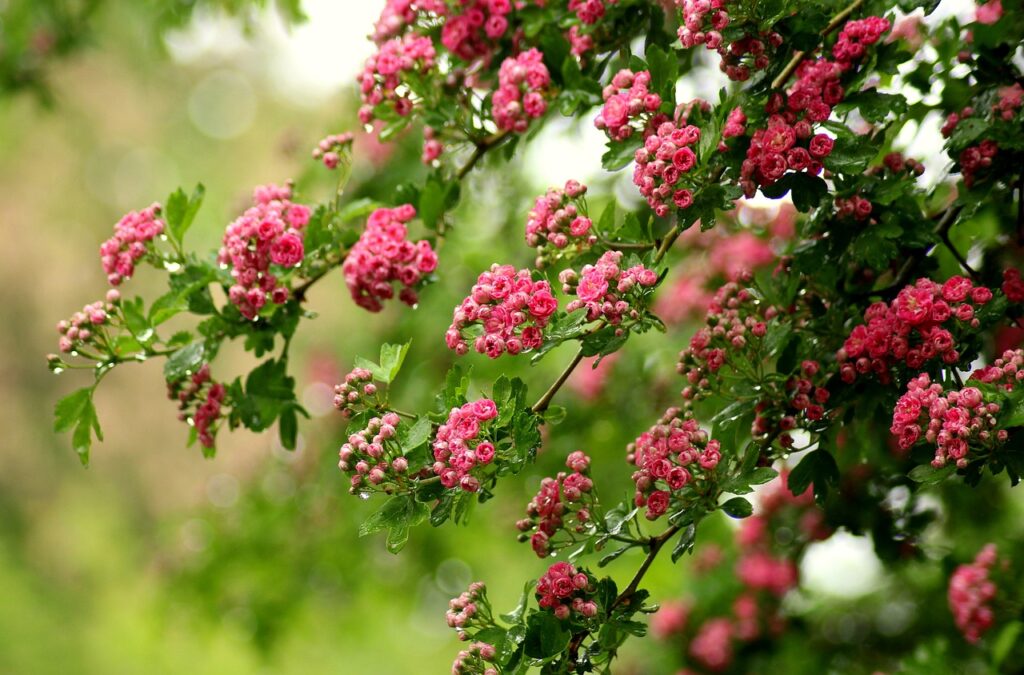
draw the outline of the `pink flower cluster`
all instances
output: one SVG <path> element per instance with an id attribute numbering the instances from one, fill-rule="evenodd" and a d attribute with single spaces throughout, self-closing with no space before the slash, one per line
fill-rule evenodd
<path id="1" fill-rule="evenodd" d="M 976 10 L 976 21 L 982 24 L 991 25 L 997 23 L 1003 16 L 1002 0 L 988 0 L 988 2 L 979 4 Z"/>
<path id="2" fill-rule="evenodd" d="M 541 117 L 547 110 L 545 95 L 550 82 L 550 76 L 541 52 L 534 47 L 513 57 L 505 58 L 499 70 L 499 85 L 492 98 L 492 111 L 495 123 L 500 130 L 524 134 L 531 120 Z"/>
<path id="3" fill-rule="evenodd" d="M 993 402 L 985 403 L 982 393 L 976 386 L 945 392 L 942 384 L 934 383 L 926 372 L 909 381 L 907 390 L 896 403 L 890 432 L 898 439 L 898 446 L 905 451 L 920 441 L 936 444 L 936 448 L 932 466 L 943 467 L 952 459 L 960 469 L 967 466 L 969 452 L 980 454 L 1007 439 L 1006 430 L 995 430 L 1001 405 Z"/>
<path id="4" fill-rule="evenodd" d="M 578 297 L 566 306 L 566 311 L 570 313 L 584 308 L 588 321 L 602 320 L 611 325 L 619 325 L 626 316 L 632 319 L 638 319 L 645 302 L 645 290 L 654 286 L 658 280 L 657 274 L 640 263 L 624 270 L 620 266 L 622 251 L 606 251 L 594 265 L 584 265 L 578 277 L 573 269 L 564 270 L 558 275 L 565 294 L 573 293 Z"/>
<path id="5" fill-rule="evenodd" d="M 445 22 L 441 34 L 442 44 L 454 55 L 467 62 L 480 58 L 485 58 L 491 54 L 494 43 L 507 32 L 509 25 L 507 16 L 512 10 L 512 0 L 456 0 L 453 12 Z"/>
<path id="6" fill-rule="evenodd" d="M 104 336 L 96 331 L 109 324 L 112 316 L 115 312 L 115 305 L 120 301 L 120 293 L 115 289 L 111 289 L 107 293 L 105 302 L 101 300 L 84 306 L 81 311 L 75 313 L 67 320 L 62 320 L 57 323 L 57 331 L 61 336 L 58 341 L 58 350 L 63 353 L 72 353 L 84 347 L 94 345 L 99 347 L 103 351 L 107 351 L 111 348 L 107 346 Z"/>
<path id="7" fill-rule="evenodd" d="M 575 368 L 566 384 L 584 401 L 592 401 L 600 396 L 610 381 L 615 362 L 620 358 L 621 352 L 615 352 L 603 357 L 592 357 L 584 359 L 576 370 Z"/>
<path id="8" fill-rule="evenodd" d="M 970 146 L 961 151 L 958 159 L 965 186 L 971 188 L 977 180 L 976 175 L 980 172 L 991 167 L 994 159 L 999 149 L 998 145 L 994 140 L 986 139 L 978 144 Z"/>
<path id="9" fill-rule="evenodd" d="M 352 416 L 360 404 L 364 404 L 366 398 L 375 397 L 377 393 L 377 387 L 372 381 L 372 372 L 363 368 L 355 368 L 345 376 L 344 382 L 335 386 L 334 391 L 333 403 L 346 419 Z"/>
<path id="10" fill-rule="evenodd" d="M 994 113 L 998 115 L 1003 121 L 1011 121 L 1024 104 L 1024 87 L 1018 81 L 1013 84 L 1008 86 L 1000 87 L 997 91 L 999 99 L 992 107 Z"/>
<path id="11" fill-rule="evenodd" d="M 827 121 L 833 107 L 843 99 L 844 91 L 839 82 L 840 67 L 834 63 L 822 59 L 815 61 L 803 61 L 797 70 L 798 79 L 785 98 L 780 94 L 772 94 L 766 108 L 769 115 L 767 126 L 754 132 L 744 161 L 741 166 L 741 184 L 747 197 L 753 196 L 758 186 L 768 186 L 782 178 L 787 171 L 805 172 L 811 175 L 820 175 L 824 158 L 831 154 L 834 143 L 832 138 L 822 133 L 814 134 L 812 123 Z"/>
<path id="12" fill-rule="evenodd" d="M 463 629 L 471 626 L 483 609 L 485 613 L 489 605 L 486 594 L 486 585 L 482 582 L 474 582 L 469 585 L 468 589 L 457 597 L 450 600 L 448 609 L 446 613 L 446 621 L 448 626 L 459 631 L 461 637 Z"/>
<path id="13" fill-rule="evenodd" d="M 535 248 L 543 247 L 548 244 L 558 251 L 564 250 L 572 244 L 574 252 L 579 252 L 596 243 L 597 237 L 592 231 L 592 220 L 580 213 L 587 187 L 574 180 L 568 180 L 563 189 L 552 188 L 544 195 L 537 198 L 527 218 L 525 239 L 528 245 Z M 544 259 L 538 258 L 538 268 Z"/>
<path id="14" fill-rule="evenodd" d="M 428 72 L 434 65 L 436 55 L 434 46 L 430 38 L 408 33 L 400 37 L 390 39 L 379 46 L 378 52 L 367 59 L 363 71 L 358 77 L 361 97 L 363 104 L 358 113 L 360 121 L 364 124 L 371 124 L 375 118 L 374 109 L 387 102 L 399 116 L 406 116 L 412 111 L 413 102 L 408 93 L 398 93 L 404 78 L 409 74 L 422 74 Z"/>
<path id="15" fill-rule="evenodd" d="M 945 138 L 949 138 L 961 120 L 965 119 L 973 115 L 975 111 L 973 107 L 967 106 L 958 113 L 954 112 L 949 114 L 940 131 Z"/>
<path id="16" fill-rule="evenodd" d="M 998 593 L 997 587 L 990 577 L 990 570 L 997 564 L 997 550 L 995 544 L 989 543 L 982 548 L 971 563 L 959 565 L 950 578 L 948 590 L 948 602 L 957 627 L 969 643 L 974 644 L 994 625 L 995 616 L 991 603 Z"/>
<path id="17" fill-rule="evenodd" d="M 745 135 L 747 118 L 741 106 L 737 106 L 730 111 L 722 130 L 722 138 L 725 139 Z M 723 142 L 719 147 L 720 151 L 726 149 Z"/>
<path id="18" fill-rule="evenodd" d="M 557 309 L 558 304 L 547 281 L 533 281 L 527 268 L 517 271 L 512 266 L 494 264 L 489 271 L 480 274 L 469 296 L 453 311 L 453 321 L 445 335 L 446 345 L 460 355 L 468 352 L 467 329 L 479 325 L 484 333 L 474 338 L 474 350 L 495 359 L 505 352 L 514 355 L 526 350 L 540 347 L 543 342 L 543 329 Z"/>
<path id="19" fill-rule="evenodd" d="M 575 451 L 568 456 L 566 465 L 572 472 L 559 472 L 554 478 L 546 477 L 541 482 L 539 491 L 526 507 L 527 518 L 516 522 L 517 529 L 524 533 L 536 529 L 530 540 L 532 548 L 538 557 L 543 558 L 551 554 L 553 547 L 552 540 L 558 532 L 564 529 L 579 533 L 583 532 L 590 520 L 590 507 L 587 498 L 593 487 L 593 481 L 588 477 L 590 458 L 581 451 Z M 570 543 L 576 540 L 570 535 Z"/>
<path id="20" fill-rule="evenodd" d="M 338 167 L 341 162 L 342 154 L 350 148 L 354 139 L 354 135 L 350 132 L 329 135 L 318 142 L 317 146 L 313 149 L 312 154 L 313 159 L 321 161 L 325 167 L 332 170 Z"/>
<path id="21" fill-rule="evenodd" d="M 883 159 L 882 165 L 870 168 L 868 173 L 873 174 L 883 173 L 886 168 L 893 174 L 906 172 L 918 177 L 923 174 L 925 170 L 924 164 L 912 158 L 906 158 L 899 152 L 890 152 Z"/>
<path id="22" fill-rule="evenodd" d="M 480 480 L 472 473 L 475 468 L 487 466 L 495 459 L 496 451 L 494 443 L 487 439 L 487 424 L 499 415 L 494 401 L 484 398 L 452 409 L 446 422 L 439 426 L 432 447 L 435 461 L 432 468 L 445 488 L 459 487 L 466 492 L 477 492 L 480 488 Z"/>
<path id="23" fill-rule="evenodd" d="M 956 275 L 941 285 L 926 278 L 919 279 L 913 284 L 902 289 L 892 303 L 876 302 L 864 312 L 865 323 L 854 328 L 837 354 L 842 380 L 851 384 L 858 376 L 874 372 L 884 384 L 890 380 L 890 368 L 901 363 L 914 370 L 919 370 L 928 362 L 937 358 L 948 364 L 955 364 L 961 357 L 955 332 L 967 327 L 976 328 L 980 325 L 975 316 L 975 310 L 993 298 L 991 290 L 983 286 L 975 286 L 970 279 Z"/>
<path id="24" fill-rule="evenodd" d="M 408 234 L 407 223 L 415 217 L 417 211 L 409 203 L 393 208 L 377 208 L 368 218 L 365 230 L 347 255 L 342 268 L 349 291 L 356 304 L 372 312 L 382 311 L 384 301 L 394 297 L 393 282 L 400 284 L 399 299 L 410 306 L 415 305 L 418 300 L 417 288 L 422 285 L 423 279 L 437 268 L 438 257 L 427 240 L 412 242 L 407 239 Z"/>
<path id="25" fill-rule="evenodd" d="M 100 246 L 101 263 L 111 285 L 116 286 L 133 275 L 135 263 L 144 256 L 148 249 L 146 245 L 165 230 L 165 222 L 158 217 L 161 211 L 161 206 L 155 203 L 140 211 L 132 211 L 124 215 L 115 226 L 114 235 Z"/>
<path id="26" fill-rule="evenodd" d="M 1011 268 L 1003 271 L 1003 282 L 1001 288 L 1008 300 L 1012 303 L 1024 303 L 1024 280 L 1019 270 Z"/>
<path id="27" fill-rule="evenodd" d="M 215 443 L 216 423 L 221 418 L 221 410 L 226 394 L 226 386 L 211 379 L 209 364 L 205 363 L 191 376 L 175 382 L 168 382 L 168 398 L 178 401 L 180 411 L 179 420 L 188 422 L 195 428 L 199 442 L 205 448 L 213 448 Z"/>
<path id="28" fill-rule="evenodd" d="M 718 617 L 705 622 L 689 645 L 689 654 L 702 665 L 712 671 L 721 671 L 727 669 L 733 659 L 733 646 L 734 630 L 732 622 L 726 617 Z"/>
<path id="29" fill-rule="evenodd" d="M 627 447 L 627 462 L 637 467 L 632 476 L 636 489 L 634 501 L 638 507 L 646 507 L 646 517 L 654 521 L 668 511 L 672 498 L 695 479 L 694 472 L 700 477 L 714 471 L 721 458 L 721 448 L 718 440 L 710 440 L 694 418 L 680 417 L 680 408 L 669 408 L 658 422 Z"/>
<path id="30" fill-rule="evenodd" d="M 543 609 L 550 609 L 558 619 L 565 620 L 574 614 L 587 618 L 592 618 L 598 614 L 598 606 L 591 597 L 594 587 L 588 574 L 578 570 L 569 562 L 559 562 L 550 566 L 537 582 L 536 591 L 539 606 Z"/>
<path id="31" fill-rule="evenodd" d="M 428 126 L 424 128 L 424 144 L 422 149 L 421 158 L 422 163 L 429 166 L 443 154 L 444 146 L 440 140 L 436 136 L 435 130 Z"/>
<path id="32" fill-rule="evenodd" d="M 442 17 L 446 15 L 448 10 L 445 0 L 386 0 L 386 4 L 374 27 L 374 32 L 370 37 L 378 45 L 400 34 L 405 28 L 414 24 L 421 15 L 432 15 Z"/>
<path id="33" fill-rule="evenodd" d="M 701 399 L 712 387 L 712 382 L 718 372 L 733 357 L 740 359 L 747 358 L 745 350 L 750 340 L 763 338 L 767 332 L 767 322 L 778 315 L 778 310 L 771 306 L 763 308 L 753 293 L 738 282 L 728 282 L 717 291 L 709 306 L 704 327 L 698 330 L 691 339 L 689 347 L 680 353 L 677 371 L 685 377 L 688 383 L 681 394 L 687 401 Z"/>
<path id="34" fill-rule="evenodd" d="M 693 125 L 666 121 L 659 125 L 654 133 L 646 135 L 643 147 L 636 150 L 633 182 L 658 216 L 668 216 L 671 204 L 680 209 L 688 208 L 693 202 L 693 191 L 679 184 L 695 165 L 697 160 L 695 149 L 700 138 L 700 129 Z"/>
<path id="35" fill-rule="evenodd" d="M 387 486 L 403 482 L 409 471 L 409 461 L 404 455 L 400 444 L 397 439 L 397 429 L 402 419 L 395 413 L 390 411 L 379 417 L 375 416 L 369 419 L 366 428 L 350 435 L 339 451 L 339 469 L 350 475 L 350 493 L 354 494 L 367 489 L 378 489 L 387 491 Z"/>
<path id="36" fill-rule="evenodd" d="M 721 58 L 720 68 L 732 81 L 744 81 L 749 79 L 752 70 L 764 70 L 770 64 L 770 54 L 783 43 L 782 35 L 774 31 L 754 35 L 747 33 L 731 42 L 726 42 L 722 33 L 734 20 L 726 8 L 727 0 L 676 0 L 676 4 L 682 11 L 683 22 L 678 31 L 678 36 L 684 48 L 689 48 L 703 44 L 707 49 L 717 51 Z"/>
<path id="37" fill-rule="evenodd" d="M 229 290 L 229 299 L 247 319 L 254 319 L 269 299 L 279 305 L 289 298 L 289 291 L 271 271 L 271 264 L 276 265 L 281 271 L 288 272 L 302 262 L 304 256 L 303 229 L 310 219 L 310 207 L 293 203 L 291 186 L 266 185 L 255 188 L 253 198 L 254 204 L 226 228 L 218 258 L 219 264 L 230 266 L 235 283 Z"/>
<path id="38" fill-rule="evenodd" d="M 603 131 L 613 140 L 623 140 L 632 136 L 634 132 L 646 129 L 648 119 L 658 111 L 662 103 L 661 97 L 657 94 L 649 91 L 651 76 L 647 70 L 636 73 L 626 68 L 617 72 L 610 83 L 603 90 L 604 107 L 595 119 L 595 127 Z"/>
<path id="39" fill-rule="evenodd" d="M 870 16 L 863 19 L 848 21 L 841 30 L 832 50 L 833 56 L 844 70 L 848 69 L 853 61 L 861 59 L 866 53 L 867 47 L 874 44 L 891 28 L 890 20 L 876 16 Z"/>
<path id="40" fill-rule="evenodd" d="M 578 19 L 584 24 L 591 25 L 599 21 L 605 15 L 606 9 L 606 5 L 613 5 L 618 4 L 619 0 L 569 0 L 568 9 L 576 13 Z"/>

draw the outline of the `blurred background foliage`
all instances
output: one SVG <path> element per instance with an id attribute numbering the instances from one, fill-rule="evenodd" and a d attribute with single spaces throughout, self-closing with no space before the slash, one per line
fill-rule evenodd
<path id="1" fill-rule="evenodd" d="M 353 306 L 338 270 L 312 291 L 309 305 L 320 317 L 301 326 L 292 351 L 302 402 L 315 416 L 302 427 L 298 450 L 287 452 L 273 434 L 223 433 L 215 460 L 185 447 L 187 431 L 163 395 L 159 362 L 120 369 L 97 395 L 106 438 L 83 471 L 65 437 L 51 433 L 51 404 L 80 383 L 48 374 L 43 357 L 57 342 L 52 321 L 89 301 L 105 284 L 95 251 L 121 213 L 162 199 L 177 186 L 204 182 L 208 196 L 189 240 L 199 250 L 217 247 L 225 225 L 242 209 L 253 185 L 295 178 L 300 192 L 320 199 L 333 188 L 307 154 L 316 139 L 355 124 L 352 79 L 367 49 L 361 41 L 382 3 L 304 2 L 311 24 L 288 27 L 303 16 L 297 0 L 268 4 L 241 0 L 0 0 L 0 216 L 6 244 L 0 248 L 0 426 L 0 673 L 445 673 L 459 644 L 442 620 L 448 600 L 476 579 L 486 579 L 497 607 L 514 606 L 524 579 L 536 578 L 547 565 L 516 541 L 514 525 L 542 476 L 557 472 L 566 453 L 582 448 L 594 457 L 594 478 L 605 495 L 627 494 L 630 484 L 623 448 L 677 398 L 676 353 L 690 333 L 684 326 L 671 338 L 636 337 L 612 368 L 631 377 L 611 380 L 596 403 L 582 381 L 559 398 L 573 421 L 547 430 L 551 438 L 533 468 L 503 487 L 468 527 L 417 528 L 401 557 L 386 554 L 382 538 L 358 539 L 357 526 L 376 507 L 347 495 L 347 481 L 334 466 L 343 428 L 330 406 L 331 388 L 358 355 L 374 356 L 381 341 L 415 340 L 393 395 L 401 407 L 426 410 L 453 356 L 439 345 L 451 312 L 479 271 L 496 261 L 526 266 L 534 256 L 522 243 L 522 226 L 533 196 L 599 162 L 582 144 L 566 145 L 574 130 L 553 124 L 522 160 L 473 176 L 441 254 L 444 273 L 414 312 L 398 306 L 371 316 Z M 945 576 L 919 577 L 912 567 L 884 582 L 868 539 L 846 535 L 823 567 L 807 560 L 800 609 L 819 637 L 856 664 L 858 640 L 866 633 L 904 635 L 908 625 L 951 627 L 944 599 Z M 384 149 L 361 137 L 351 194 L 395 203 L 394 187 L 422 170 L 413 144 Z M 969 557 L 999 524 L 1022 516 L 1001 484 L 986 491 L 990 506 L 983 529 L 958 524 L 964 540 L 939 543 Z M 632 642 L 621 672 L 669 672 L 674 647 L 647 640 Z M 653 597 L 674 597 L 693 587 L 685 564 L 657 564 L 648 577 Z M 534 391 L 543 390 L 570 356 L 560 349 L 533 368 L 514 362 Z M 782 650 L 797 672 L 821 672 L 798 630 Z M 492 382 L 509 363 L 471 356 L 477 383 Z M 722 518 L 701 529 L 701 540 L 729 541 L 731 530 Z M 935 606 L 919 607 L 901 585 L 908 579 L 931 592 Z M 238 374 L 252 367 L 251 356 L 238 350 L 222 360 Z M 608 175 L 590 182 L 592 195 L 613 194 L 618 184 Z M 141 294 L 154 290 L 159 280 L 143 273 L 131 282 Z M 627 576 L 639 561 L 623 560 L 612 573 Z M 932 644 L 926 658 L 941 660 L 945 647 Z M 311 82 L 303 63 L 326 77 Z"/>

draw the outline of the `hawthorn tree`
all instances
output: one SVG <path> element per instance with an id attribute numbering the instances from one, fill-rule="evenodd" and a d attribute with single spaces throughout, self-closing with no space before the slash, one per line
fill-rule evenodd
<path id="1" fill-rule="evenodd" d="M 452 666 L 453 673 L 609 673 L 624 642 L 652 631 L 676 643 L 679 672 L 758 672 L 809 639 L 806 672 L 981 668 L 1017 672 L 1024 660 L 1020 526 L 1007 526 L 966 555 L 934 538 L 973 538 L 970 495 L 1016 486 L 1024 472 L 1024 285 L 1019 268 L 1024 240 L 1024 10 L 995 0 L 970 8 L 970 22 L 933 16 L 939 2 L 858 0 L 814 3 L 700 0 L 389 0 L 370 36 L 377 48 L 359 77 L 359 123 L 380 141 L 421 138 L 424 169 L 383 203 L 348 196 L 355 135 L 339 132 L 318 142 L 312 157 L 337 175 L 337 190 L 314 204 L 288 183 L 255 188 L 251 206 L 228 225 L 218 252 L 192 252 L 185 239 L 203 199 L 202 186 L 123 216 L 99 252 L 111 289 L 59 325 L 59 352 L 48 357 L 52 371 L 91 370 L 93 381 L 56 404 L 56 430 L 69 432 L 83 463 L 101 431 L 92 393 L 119 365 L 162 357 L 168 394 L 207 457 L 224 427 L 277 431 L 285 448 L 294 448 L 302 410 L 289 369 L 289 347 L 299 324 L 313 318 L 307 291 L 339 267 L 353 302 L 370 313 L 415 306 L 459 252 L 442 244 L 461 226 L 452 209 L 474 199 L 465 182 L 482 162 L 507 163 L 557 116 L 585 120 L 606 136 L 605 172 L 631 171 L 635 201 L 597 194 L 574 179 L 539 196 L 522 218 L 531 267 L 497 259 L 468 286 L 445 334 L 422 337 L 450 349 L 454 364 L 437 387 L 433 409 L 408 411 L 396 406 L 408 344 L 384 344 L 375 359 L 361 358 L 335 390 L 335 405 L 348 424 L 337 462 L 352 494 L 380 502 L 359 533 L 386 532 L 386 549 L 398 554 L 413 527 L 463 522 L 534 460 L 542 444 L 565 457 L 563 472 L 543 480 L 515 528 L 537 557 L 559 559 L 525 587 L 517 607 L 501 614 L 479 581 L 451 602 L 446 621 L 467 644 Z M 565 449 L 558 436 L 566 411 L 554 401 L 583 362 L 595 388 L 634 337 L 688 321 L 697 325 L 677 358 L 679 396 L 621 452 L 633 490 L 624 500 L 592 479 L 592 452 Z M 841 529 L 871 536 L 877 554 L 895 575 L 905 575 L 923 607 L 944 607 L 921 621 L 957 636 L 920 645 L 876 635 L 870 653 L 824 648 L 811 609 L 794 603 L 804 551 Z M 508 373 L 527 368 L 567 342 L 575 353 L 548 388 L 532 393 L 518 376 L 476 381 L 470 363 L 501 358 Z M 689 599 L 652 598 L 643 583 L 650 566 L 696 552 L 694 568 L 708 579 Z M 907 138 L 939 125 L 945 160 L 928 167 L 901 152 Z M 225 377 L 216 356 L 229 341 L 240 341 L 260 362 L 245 376 Z M 125 294 L 138 264 L 166 274 L 168 291 L 155 299 Z M 718 511 L 739 522 L 729 546 L 697 545 Z M 602 569 L 634 549 L 643 552 L 638 568 L 607 575 Z M 641 374 L 617 373 L 616 386 L 644 392 Z M 706 65 L 719 66 L 727 86 L 708 92 Z M 751 201 L 780 200 L 769 219 Z M 170 334 L 165 325 L 185 316 L 193 327 Z M 678 100 L 680 81 L 706 98 Z"/>

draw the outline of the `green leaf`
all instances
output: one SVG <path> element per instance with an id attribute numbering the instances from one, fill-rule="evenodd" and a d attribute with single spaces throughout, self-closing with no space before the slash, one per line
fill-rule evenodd
<path id="1" fill-rule="evenodd" d="M 294 450 L 296 446 L 298 425 L 296 412 L 294 407 L 286 407 L 281 412 L 279 418 L 279 435 L 282 446 L 288 450 Z"/>
<path id="2" fill-rule="evenodd" d="M 132 300 L 122 300 L 120 307 L 127 328 L 138 341 L 141 345 L 148 345 L 152 343 L 155 338 L 155 334 L 149 320 L 147 319 L 142 298 L 136 298 Z"/>
<path id="3" fill-rule="evenodd" d="M 184 191 L 180 187 L 168 197 L 165 212 L 169 235 L 180 244 L 183 240 L 185 234 L 192 224 L 205 196 L 205 187 L 198 183 L 191 196 L 187 197 Z"/>
<path id="4" fill-rule="evenodd" d="M 874 89 L 869 89 L 850 94 L 836 108 L 840 114 L 855 108 L 859 110 L 862 117 L 869 122 L 878 123 L 883 122 L 890 112 L 897 116 L 905 114 L 908 108 L 906 98 L 901 94 L 895 94 L 881 93 Z"/>
<path id="5" fill-rule="evenodd" d="M 517 624 L 524 615 L 529 602 L 530 593 L 536 583 L 533 579 L 525 584 L 517 606 L 509 613 L 500 615 L 500 619 L 506 623 Z"/>
<path id="6" fill-rule="evenodd" d="M 413 499 L 407 495 L 396 495 L 386 501 L 381 508 L 360 524 L 358 531 L 360 537 L 379 532 L 404 522 L 408 521 L 412 506 Z"/>
<path id="7" fill-rule="evenodd" d="M 943 481 L 953 474 L 956 470 L 956 464 L 948 464 L 940 468 L 935 468 L 929 464 L 925 464 L 914 467 L 909 474 L 910 479 L 918 483 L 927 484 L 936 484 Z"/>
<path id="8" fill-rule="evenodd" d="M 793 494 L 798 496 L 802 494 L 813 484 L 815 497 L 820 501 L 826 496 L 830 485 L 838 484 L 839 474 L 834 457 L 826 450 L 819 448 L 807 454 L 792 471 L 788 478 L 788 487 Z"/>
<path id="9" fill-rule="evenodd" d="M 286 374 L 287 362 L 271 359 L 261 364 L 247 375 L 245 386 L 244 395 L 237 403 L 233 413 L 237 420 L 253 431 L 261 431 L 268 428 L 288 407 L 296 406 L 294 388 L 294 379 Z"/>
<path id="10" fill-rule="evenodd" d="M 432 425 L 429 419 L 425 416 L 421 416 L 416 419 L 416 421 L 410 424 L 403 421 L 398 428 L 398 439 L 404 453 L 407 454 L 423 445 L 430 437 L 432 429 Z"/>
<path id="11" fill-rule="evenodd" d="M 608 171 L 617 171 L 625 167 L 634 160 L 635 152 L 640 146 L 640 139 L 632 137 L 622 141 L 608 141 L 607 146 L 607 150 L 602 157 L 602 167 Z"/>
<path id="12" fill-rule="evenodd" d="M 628 544 L 603 555 L 598 562 L 598 567 L 602 568 L 606 566 L 634 547 L 632 544 Z"/>
<path id="13" fill-rule="evenodd" d="M 102 432 L 93 402 L 92 397 L 94 390 L 91 386 L 77 390 L 62 399 L 55 405 L 55 416 L 54 429 L 58 432 L 72 431 L 72 444 L 83 465 L 87 465 L 92 441 L 92 435 L 95 434 L 97 440 L 103 441 Z"/>
<path id="14" fill-rule="evenodd" d="M 400 345 L 388 344 L 386 343 L 381 346 L 380 355 L 379 379 L 386 383 L 391 383 L 399 372 L 412 342 L 410 341 Z"/>
<path id="15" fill-rule="evenodd" d="M 1016 620 L 1005 625 L 1000 631 L 998 636 L 995 641 L 992 651 L 993 664 L 997 668 L 1002 665 L 1011 652 L 1018 640 L 1024 627 L 1024 622 Z"/>
<path id="16" fill-rule="evenodd" d="M 824 166 L 831 171 L 851 175 L 859 175 L 863 173 L 872 159 L 878 154 L 879 147 L 869 136 L 858 136 L 850 137 L 840 136 L 835 141 L 832 151 L 823 161 Z"/>
<path id="17" fill-rule="evenodd" d="M 753 508 L 750 502 L 746 499 L 742 497 L 735 497 L 720 505 L 720 508 L 731 517 L 740 519 L 748 517 L 753 514 Z"/>
<path id="18" fill-rule="evenodd" d="M 762 188 L 762 193 L 766 196 L 773 199 L 780 198 L 789 191 L 795 207 L 802 212 L 807 212 L 817 206 L 828 192 L 828 187 L 824 180 L 817 176 L 813 176 L 803 172 L 789 173 L 771 185 Z"/>
<path id="19" fill-rule="evenodd" d="M 696 529 L 696 524 L 692 523 L 684 529 L 671 554 L 671 559 L 673 563 L 677 562 L 681 556 L 693 549 L 695 541 Z"/>
<path id="20" fill-rule="evenodd" d="M 196 341 L 174 352 L 167 360 L 164 365 L 164 378 L 169 382 L 174 382 L 196 371 L 204 361 L 205 355 L 205 349 L 203 341 Z"/>
<path id="21" fill-rule="evenodd" d="M 559 619 L 549 612 L 539 611 L 530 615 L 527 622 L 527 632 L 525 638 L 525 652 L 528 657 L 543 659 L 562 653 L 568 645 L 571 634 Z"/>

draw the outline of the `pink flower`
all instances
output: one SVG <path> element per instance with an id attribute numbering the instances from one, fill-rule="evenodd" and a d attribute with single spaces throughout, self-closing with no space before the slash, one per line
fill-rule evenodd
<path id="1" fill-rule="evenodd" d="M 1001 0 L 990 0 L 978 6 L 976 10 L 976 22 L 989 25 L 997 23 L 1003 14 L 1003 9 Z"/>

